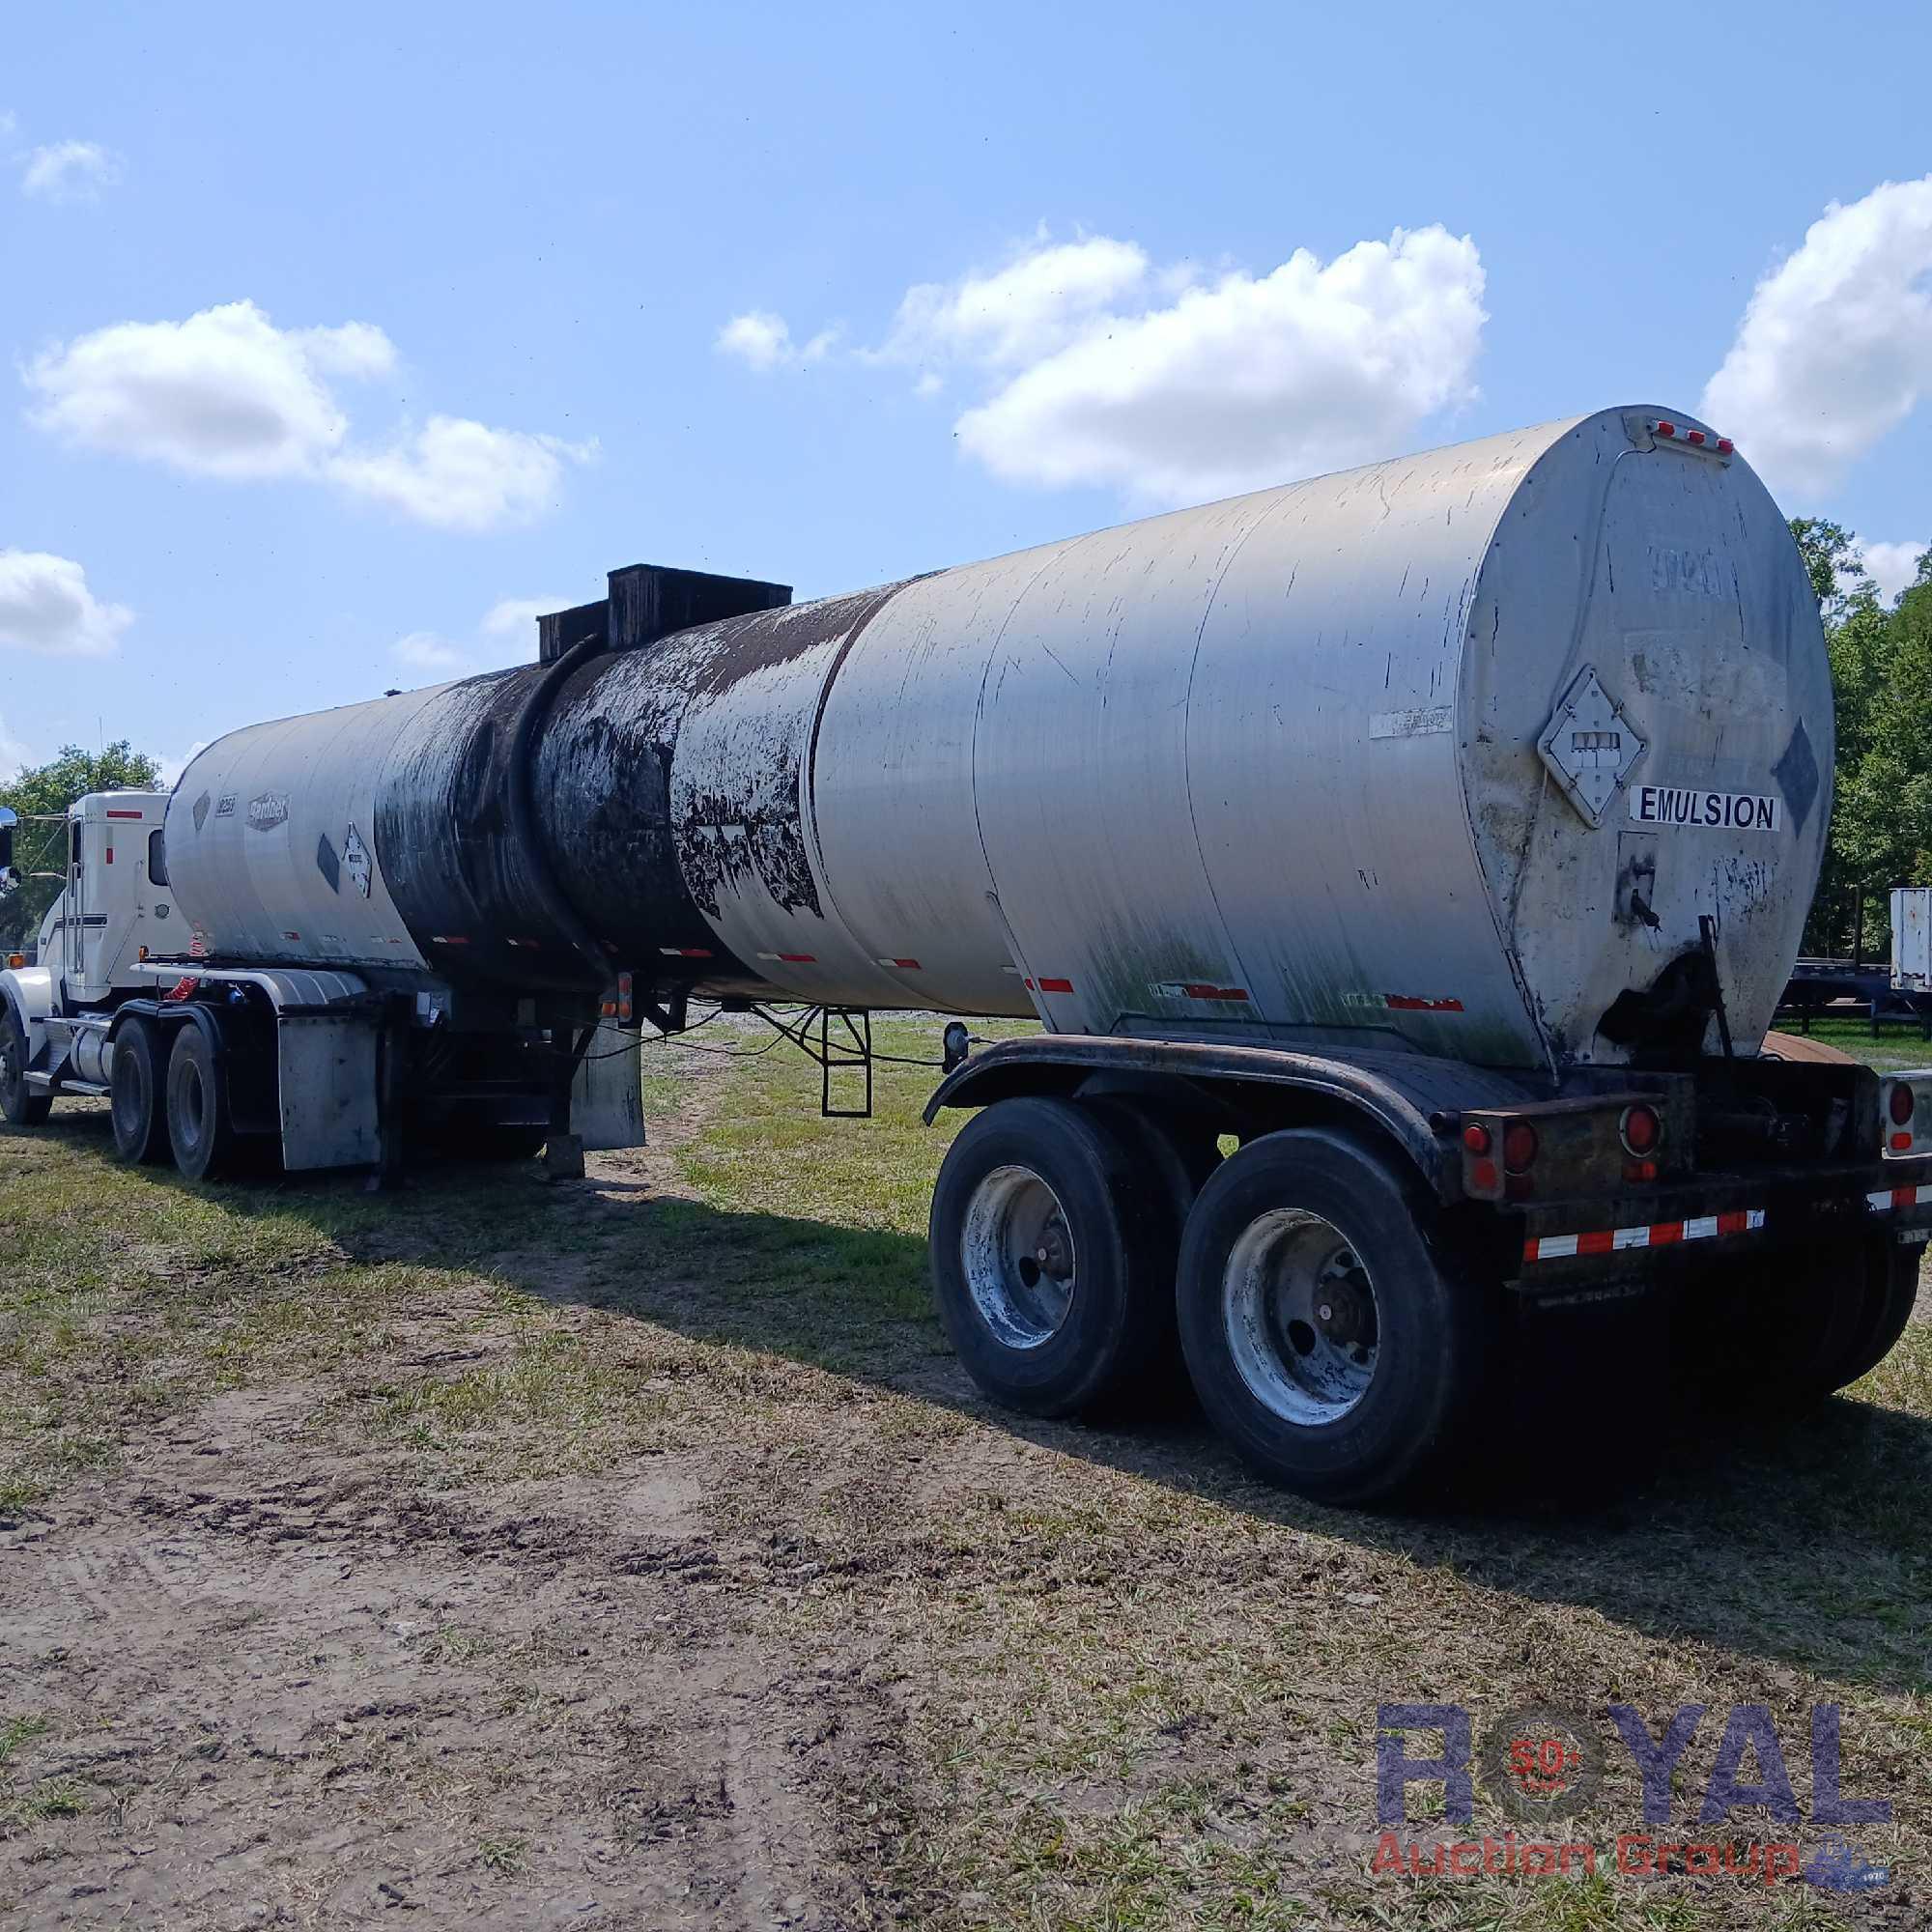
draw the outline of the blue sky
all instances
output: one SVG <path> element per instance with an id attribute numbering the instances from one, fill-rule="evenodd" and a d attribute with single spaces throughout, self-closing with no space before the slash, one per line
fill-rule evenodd
<path id="1" fill-rule="evenodd" d="M 232 725 L 533 654 L 532 607 L 596 596 L 609 567 L 644 559 L 780 579 L 810 596 L 990 554 L 1169 503 L 1632 399 L 1693 410 L 1731 356 L 1712 402 L 1789 509 L 1846 521 L 1899 566 L 1932 532 L 1932 149 L 1922 109 L 1932 11 L 1875 5 L 1829 25 L 1798 7 L 640 8 L 479 5 L 16 9 L 0 71 L 0 762 L 122 735 L 170 759 Z"/>

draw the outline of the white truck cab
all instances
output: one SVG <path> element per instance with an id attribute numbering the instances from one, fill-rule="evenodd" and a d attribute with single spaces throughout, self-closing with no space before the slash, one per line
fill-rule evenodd
<path id="1" fill-rule="evenodd" d="M 108 1090 L 108 1035 L 115 1008 L 129 996 L 154 993 L 155 975 L 140 969 L 148 956 L 183 950 L 165 862 L 163 822 L 169 796 L 160 792 L 120 791 L 86 795 L 66 813 L 64 887 L 41 923 L 33 964 L 20 953 L 8 955 L 0 975 L 0 1110 L 18 1124 L 39 1121 L 55 1092 L 103 1095 Z M 0 825 L 0 867 L 14 867 L 17 823 Z"/>

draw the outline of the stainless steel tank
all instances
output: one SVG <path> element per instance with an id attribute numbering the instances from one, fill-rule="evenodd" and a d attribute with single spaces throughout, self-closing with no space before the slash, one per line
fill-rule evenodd
<path id="1" fill-rule="evenodd" d="M 1830 818 L 1833 729 L 1829 669 L 1809 582 L 1779 512 L 1745 462 L 1704 425 L 1663 410 L 1622 408 L 1188 510 L 844 598 L 736 616 L 553 670 L 526 669 L 234 734 L 201 753 L 182 779 L 167 822 L 176 895 L 213 950 L 515 983 L 589 973 L 600 957 L 720 989 L 763 988 L 824 1003 L 1042 1015 L 1060 1030 L 1412 1047 L 1479 1064 L 1534 1067 L 1629 1058 L 1687 1003 L 1687 963 L 1712 960 L 1736 1040 L 1760 1038 L 1797 950 Z M 530 744 L 532 827 L 506 823 L 507 741 L 536 681 L 554 677 Z M 369 885 L 341 918 L 348 827 L 367 859 Z"/>

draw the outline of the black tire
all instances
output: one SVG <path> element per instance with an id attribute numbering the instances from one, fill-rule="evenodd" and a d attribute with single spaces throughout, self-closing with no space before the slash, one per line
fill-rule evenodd
<path id="1" fill-rule="evenodd" d="M 979 1114 L 952 1143 L 933 1190 L 930 1219 L 930 1255 L 938 1313 L 967 1373 L 984 1395 L 1007 1407 L 1042 1418 L 1090 1414 L 1122 1406 L 1172 1374 L 1177 1350 L 1172 1309 L 1179 1227 L 1164 1189 L 1138 1145 L 1100 1110 L 1064 1099 L 1022 1097 L 998 1102 Z"/>
<path id="2" fill-rule="evenodd" d="M 1873 1239 L 1865 1318 L 1861 1324 L 1859 1342 L 1843 1368 L 1840 1389 L 1861 1379 L 1878 1366 L 1897 1343 L 1911 1321 L 1918 1290 L 1922 1245 L 1903 1245 L 1887 1236 Z"/>
<path id="3" fill-rule="evenodd" d="M 51 1109 L 51 1095 L 29 1091 L 25 1081 L 25 1070 L 29 1056 L 25 1029 L 10 1001 L 0 1005 L 0 1112 L 11 1125 L 28 1127 L 43 1124 Z"/>
<path id="4" fill-rule="evenodd" d="M 1814 1406 L 1868 1373 L 1894 1346 L 1911 1315 L 1917 1290 L 1918 1249 L 1900 1249 L 1887 1235 L 1814 1241 L 1725 1263 L 1713 1281 L 1690 1284 L 1685 1345 L 1693 1356 L 1687 1378 L 1714 1407 L 1775 1418 Z"/>
<path id="5" fill-rule="evenodd" d="M 1363 1505 L 1440 1486 L 1468 1443 L 1492 1348 L 1495 1297 L 1477 1284 L 1452 1278 L 1428 1237 L 1431 1201 L 1396 1164 L 1341 1131 L 1309 1128 L 1262 1136 L 1227 1158 L 1205 1186 L 1185 1228 L 1179 1264 L 1179 1328 L 1189 1371 L 1210 1420 L 1250 1466 L 1268 1479 L 1320 1501 Z"/>
<path id="6" fill-rule="evenodd" d="M 176 1160 L 183 1174 L 195 1180 L 215 1179 L 235 1166 L 235 1137 L 224 1074 L 219 1056 L 202 1027 L 190 1022 L 179 1028 L 168 1062 L 166 1088 L 166 1124 Z"/>
<path id="7" fill-rule="evenodd" d="M 1172 1114 L 1146 1096 L 1131 1094 L 1103 1094 L 1079 1102 L 1113 1123 L 1142 1153 L 1162 1183 L 1173 1207 L 1176 1229 L 1181 1228 L 1202 1187 L 1219 1165 L 1221 1158 L 1212 1126 L 1206 1121 L 1192 1116 Z"/>
<path id="8" fill-rule="evenodd" d="M 110 1108 L 116 1156 L 127 1164 L 150 1164 L 167 1160 L 171 1153 L 164 1094 L 165 1076 L 161 1037 L 155 1023 L 139 1015 L 125 1021 L 115 1035 Z"/>

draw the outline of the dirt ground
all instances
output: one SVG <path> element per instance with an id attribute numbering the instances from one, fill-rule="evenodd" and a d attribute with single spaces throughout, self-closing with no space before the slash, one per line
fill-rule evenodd
<path id="1" fill-rule="evenodd" d="M 888 1081 L 879 1122 L 819 1122 L 813 1084 L 742 1038 L 651 1077 L 652 1149 L 595 1158 L 585 1183 L 546 1186 L 534 1168 L 426 1171 L 396 1200 L 370 1200 L 349 1179 L 205 1189 L 112 1166 L 98 1113 L 0 1140 L 0 1254 L 8 1286 L 0 1383 L 0 1921 L 24 1927 L 433 1924 L 596 1927 L 1138 1926 L 1532 1927 L 1557 1932 L 1932 1924 L 1926 1871 L 1932 1334 L 1922 1320 L 1880 1375 L 1796 1430 L 1697 1438 L 1614 1495 L 1547 1490 L 1524 1507 L 1426 1520 L 1327 1513 L 1252 1485 L 1185 1411 L 1115 1432 L 1016 1424 L 977 1402 L 925 1308 L 920 1226 L 940 1143 L 912 1118 L 922 1074 Z M 1893 1800 L 1894 1820 L 1859 1837 L 1892 1881 L 1869 1898 L 1719 1879 L 1419 1882 L 1371 1873 L 1378 1705 L 1435 1698 L 1492 1713 L 1524 1700 L 1716 1709 L 1685 1766 L 1690 1819 L 1729 1705 L 1767 1707 L 1808 1803 L 1804 1714 L 1823 1698 L 1843 1705 L 1846 1791 Z M 1630 1408 L 1601 1393 L 1549 1438 L 1635 1428 Z M 1589 1834 L 1605 1840 L 1636 1815 L 1635 1785 L 1612 1776 Z"/>

